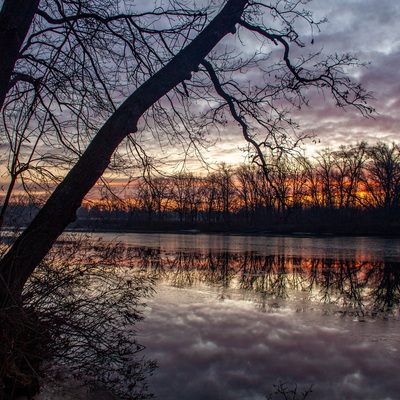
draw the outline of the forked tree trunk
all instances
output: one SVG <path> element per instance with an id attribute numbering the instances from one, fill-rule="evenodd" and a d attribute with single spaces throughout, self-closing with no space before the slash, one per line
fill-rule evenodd
<path id="1" fill-rule="evenodd" d="M 0 306 L 5 306 L 20 302 L 20 298 L 24 284 L 50 249 L 59 235 L 63 232 L 67 225 L 76 218 L 76 211 L 80 206 L 84 197 L 101 176 L 109 164 L 112 155 L 116 148 L 127 135 L 137 130 L 137 124 L 139 119 L 147 109 L 181 82 L 190 78 L 192 72 L 196 70 L 201 62 L 219 41 L 226 35 L 234 32 L 235 26 L 239 19 L 248 0 L 228 0 L 224 8 L 190 44 L 173 58 L 170 62 L 135 91 L 112 115 L 98 132 L 80 159 L 58 186 L 33 221 L 17 240 L 0 262 Z"/>

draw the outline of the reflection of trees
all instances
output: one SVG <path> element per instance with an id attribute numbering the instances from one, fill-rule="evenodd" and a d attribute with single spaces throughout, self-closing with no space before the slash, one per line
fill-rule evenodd
<path id="1" fill-rule="evenodd" d="M 209 251 L 204 259 L 204 263 L 202 263 L 203 275 L 204 282 L 208 282 L 217 287 L 224 289 L 230 288 L 233 284 L 233 279 L 236 274 L 236 268 L 237 256 L 236 254 L 225 251 L 218 253 L 214 253 Z"/>
<path id="2" fill-rule="evenodd" d="M 377 264 L 375 268 L 369 271 L 368 278 L 370 280 L 371 292 L 371 298 L 373 305 L 373 311 L 381 313 L 390 313 L 395 311 L 400 306 L 400 262 L 386 261 Z"/>
<path id="3" fill-rule="evenodd" d="M 326 303 L 334 303 L 342 306 L 346 308 L 361 310 L 363 309 L 363 293 L 365 289 L 365 280 L 363 274 L 363 268 L 368 266 L 364 263 L 360 263 L 353 260 L 339 260 L 325 259 L 323 260 L 318 260 L 319 268 L 313 268 L 313 281 L 319 288 L 320 299 Z"/>
<path id="4" fill-rule="evenodd" d="M 365 279 L 363 271 L 367 263 L 358 263 L 354 261 L 342 260 L 338 263 L 338 268 L 340 275 L 337 280 L 338 289 L 344 306 L 363 310 L 364 293 L 366 285 L 365 284 Z"/>
<path id="5" fill-rule="evenodd" d="M 400 274 L 399 263 L 391 262 L 380 262 L 371 263 L 352 260 L 307 258 L 279 255 L 261 255 L 255 252 L 205 251 L 166 253 L 160 248 L 144 248 L 134 248 L 130 250 L 130 258 L 134 259 L 137 266 L 144 267 L 150 276 L 167 281 L 178 287 L 186 287 L 204 284 L 220 289 L 222 298 L 227 290 L 238 290 L 243 293 L 256 293 L 255 301 L 265 310 L 266 305 L 279 299 L 287 299 L 297 292 L 305 292 L 310 300 L 340 306 L 343 313 L 372 314 L 397 311 L 400 304 Z"/>
<path id="6" fill-rule="evenodd" d="M 240 278 L 239 280 L 241 289 L 250 290 L 264 294 L 266 294 L 274 298 L 287 298 L 287 289 L 290 285 L 290 279 L 287 273 L 284 257 L 280 256 L 263 256 L 253 253 L 246 253 L 242 260 L 242 266 Z"/>
<path id="7" fill-rule="evenodd" d="M 175 255 L 171 260 L 169 257 L 169 279 L 173 284 L 174 286 L 181 287 L 185 287 L 192 286 L 198 279 L 199 270 L 195 267 L 197 264 L 197 254 L 193 253 L 186 253 L 180 252 Z"/>

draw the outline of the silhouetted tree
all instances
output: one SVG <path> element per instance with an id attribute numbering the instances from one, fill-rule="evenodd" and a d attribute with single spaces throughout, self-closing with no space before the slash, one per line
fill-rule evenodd
<path id="1" fill-rule="evenodd" d="M 9 56 L 11 71 L 1 75 L 1 88 L 14 88 L 11 79 L 21 77 L 18 67 L 34 58 L 34 67 L 23 70 L 38 83 L 40 79 L 40 56 L 54 51 L 57 59 L 64 59 L 65 70 L 51 70 L 53 57 L 48 58 L 45 64 L 47 75 L 44 86 L 46 93 L 54 94 L 60 83 L 64 84 L 58 97 L 54 96 L 57 106 L 64 104 L 64 97 L 69 100 L 68 112 L 79 122 L 96 106 L 98 120 L 105 121 L 84 151 L 76 152 L 77 162 L 54 191 L 36 217 L 1 260 L 0 267 L 1 304 L 19 303 L 24 284 L 68 224 L 75 219 L 76 212 L 84 197 L 106 170 L 114 153 L 122 141 L 138 130 L 139 119 L 156 133 L 168 135 L 169 128 L 173 138 L 181 137 L 186 131 L 192 144 L 211 123 L 227 121 L 223 117 L 228 112 L 239 125 L 245 138 L 254 149 L 256 158 L 268 177 L 268 169 L 262 149 L 264 145 L 274 152 L 281 152 L 293 145 L 289 132 L 297 126 L 280 106 L 283 100 L 299 108 L 305 101 L 305 91 L 310 87 L 329 89 L 339 107 L 354 106 L 367 116 L 373 110 L 365 103 L 370 96 L 359 84 L 351 81 L 342 70 L 344 66 L 358 64 L 356 59 L 348 55 L 338 55 L 321 58 L 316 65 L 314 56 L 306 57 L 294 64 L 289 57 L 291 45 L 304 46 L 296 29 L 297 22 L 305 22 L 316 28 L 320 23 L 313 20 L 310 12 L 298 8 L 302 2 L 289 2 L 273 4 L 253 3 L 247 0 L 228 0 L 217 10 L 212 6 L 194 10 L 175 2 L 164 8 L 150 7 L 148 11 L 120 14 L 116 2 L 96 2 L 49 0 L 43 2 L 39 9 L 37 2 L 23 2 L 17 12 L 11 5 L 13 0 L 5 0 L 1 12 L 2 26 L 21 27 L 22 39 L 30 28 L 33 32 L 30 41 L 13 43 L 14 53 L 10 56 L 10 43 L 0 40 L 0 60 Z M 262 47 L 268 44 L 282 47 L 282 58 L 275 64 L 257 51 L 246 60 L 233 55 L 224 45 L 212 52 L 216 45 L 228 35 L 238 31 L 250 32 Z M 74 97 L 76 93 L 86 93 L 86 87 L 81 85 L 87 79 L 97 88 L 105 95 L 83 111 Z M 261 69 L 264 79 L 249 85 L 242 73 L 249 66 Z M 208 105 L 198 118 L 190 110 L 191 104 L 199 100 Z M 58 138 L 63 141 L 61 118 L 55 123 L 51 111 L 49 115 Z M 114 74 L 127 62 L 133 62 L 129 66 L 131 73 Z M 108 71 L 109 62 L 115 56 L 119 63 L 115 70 Z M 268 135 L 256 140 L 256 134 L 260 130 Z M 4 89 L 0 96 L 2 103 L 8 92 Z M 101 59 L 99 49 L 106 50 L 106 56 Z M 61 80 L 53 79 L 56 71 L 61 74 Z M 157 24 L 162 16 L 166 17 L 165 24 Z M 71 46 L 65 49 L 63 40 Z M 123 10 L 132 11 L 128 4 Z M 90 77 L 86 74 L 88 67 L 91 72 Z"/>
<path id="2" fill-rule="evenodd" d="M 367 148 L 369 159 L 365 166 L 366 170 L 366 175 L 364 181 L 365 190 L 368 195 L 363 199 L 364 203 L 370 206 L 383 209 L 387 211 L 400 206 L 400 150 L 398 145 L 394 143 L 390 146 L 386 143 L 381 142 Z"/>
<path id="3" fill-rule="evenodd" d="M 363 178 L 364 170 L 364 164 L 366 161 L 366 154 L 367 142 L 360 142 L 355 145 L 343 146 L 335 153 L 335 168 L 334 177 L 338 198 L 338 206 L 348 208 L 353 207 L 357 204 L 358 194 L 360 190 L 360 183 Z"/>

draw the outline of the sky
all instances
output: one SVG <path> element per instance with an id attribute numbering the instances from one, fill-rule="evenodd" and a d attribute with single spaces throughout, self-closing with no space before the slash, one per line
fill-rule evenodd
<path id="1" fill-rule="evenodd" d="M 400 141 L 400 23 L 400 2 L 391 0 L 315 0 L 306 6 L 313 11 L 316 20 L 327 16 L 328 22 L 321 26 L 321 32 L 316 34 L 314 45 L 308 49 L 313 52 L 321 49 L 325 54 L 348 53 L 356 55 L 360 61 L 369 63 L 366 68 L 360 68 L 352 72 L 365 88 L 373 94 L 375 100 L 370 103 L 377 111 L 373 118 L 366 119 L 357 111 L 353 109 L 342 110 L 337 108 L 329 99 L 319 95 L 311 97 L 310 108 L 305 108 L 293 115 L 300 124 L 301 131 L 309 135 L 315 135 L 317 140 L 304 143 L 307 154 L 311 155 L 323 148 L 335 148 L 341 145 L 354 144 L 359 141 L 364 140 L 371 144 L 381 140 L 387 142 Z M 246 145 L 236 124 L 229 131 L 225 131 L 211 148 L 202 154 L 208 162 L 222 162 L 235 163 L 245 161 L 245 154 L 241 149 Z"/>
<path id="2" fill-rule="evenodd" d="M 366 140 L 371 143 L 377 140 L 396 141 L 400 138 L 400 117 L 398 111 L 400 107 L 400 69 L 398 68 L 400 60 L 400 3 L 396 1 L 384 0 L 337 0 L 333 1 L 315 1 L 313 5 L 321 7 L 317 14 L 325 13 L 329 21 L 323 28 L 321 35 L 317 39 L 317 43 L 322 43 L 327 53 L 339 52 L 344 53 L 349 52 L 356 55 L 360 60 L 371 63 L 366 69 L 359 69 L 359 80 L 367 90 L 372 92 L 376 100 L 371 104 L 376 108 L 378 115 L 373 119 L 368 119 L 363 118 L 355 112 L 344 112 L 331 107 L 323 102 L 307 111 L 301 117 L 304 129 L 315 131 L 324 146 L 332 146 L 362 140 Z"/>
<path id="3" fill-rule="evenodd" d="M 372 92 L 375 100 L 370 103 L 377 111 L 373 118 L 366 119 L 355 109 L 339 110 L 327 96 L 313 94 L 310 98 L 310 106 L 292 115 L 300 125 L 300 131 L 315 138 L 304 143 L 303 147 L 308 155 L 313 155 L 317 151 L 324 148 L 336 148 L 341 145 L 351 145 L 363 140 L 373 144 L 380 140 L 387 142 L 398 142 L 400 137 L 400 11 L 400 2 L 392 0 L 315 0 L 304 6 L 314 12 L 315 21 L 326 17 L 329 21 L 321 26 L 321 32 L 315 32 L 314 45 L 310 46 L 310 36 L 304 40 L 308 45 L 305 51 L 314 52 L 322 50 L 324 54 L 349 53 L 356 55 L 361 61 L 369 63 L 367 68 L 360 68 L 351 72 L 359 80 L 366 90 Z M 182 162 L 185 158 L 185 150 L 181 147 L 162 147 L 157 139 L 146 136 L 144 144 L 150 155 L 163 161 L 162 167 L 175 173 L 184 167 L 193 172 L 203 172 L 205 166 L 214 166 L 222 163 L 237 164 L 247 160 L 247 154 L 243 149 L 247 146 L 237 123 L 231 123 L 218 134 L 213 130 L 208 137 L 212 144 L 201 152 L 204 162 L 199 162 L 194 153 L 189 151 L 186 164 Z M 0 183 L 4 188 L 9 180 L 6 176 Z M 116 178 L 113 173 L 108 173 L 111 179 Z"/>

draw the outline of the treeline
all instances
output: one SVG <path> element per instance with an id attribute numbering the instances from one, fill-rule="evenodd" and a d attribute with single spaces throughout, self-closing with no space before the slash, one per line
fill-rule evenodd
<path id="1" fill-rule="evenodd" d="M 99 201 L 82 207 L 75 227 L 109 228 L 142 230 L 149 229 L 186 229 L 262 231 L 283 232 L 301 230 L 318 232 L 395 234 L 399 232 L 400 200 L 400 149 L 398 144 L 378 143 L 371 146 L 363 142 L 354 145 L 342 146 L 338 150 L 326 149 L 309 158 L 297 155 L 270 159 L 266 171 L 254 164 L 236 166 L 222 165 L 217 170 L 201 176 L 190 173 L 179 173 L 169 177 L 154 177 L 135 181 L 130 187 L 130 192 L 122 200 L 106 195 Z"/>

